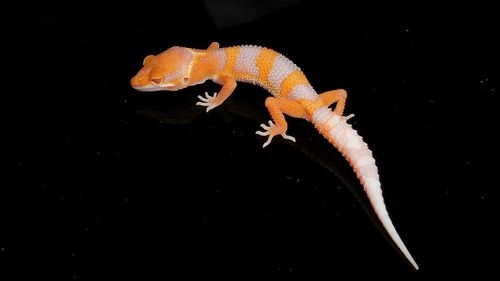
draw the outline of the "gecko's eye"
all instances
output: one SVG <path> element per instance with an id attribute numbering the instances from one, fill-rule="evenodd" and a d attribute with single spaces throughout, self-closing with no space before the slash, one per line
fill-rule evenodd
<path id="1" fill-rule="evenodd" d="M 153 78 L 155 79 L 150 79 L 150 82 L 156 85 L 160 84 L 162 81 L 162 79 L 160 78 Z"/>
<path id="2" fill-rule="evenodd" d="M 184 77 L 183 78 L 183 82 L 188 82 L 189 78 L 188 76 Z"/>

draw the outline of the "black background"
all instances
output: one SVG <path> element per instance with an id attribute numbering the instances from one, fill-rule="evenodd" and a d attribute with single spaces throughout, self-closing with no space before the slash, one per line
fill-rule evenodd
<path id="1" fill-rule="evenodd" d="M 151 2 L 60 1 L 32 3 L 5 1 L 1 3 L 3 60 L 2 101 L 5 124 L 2 129 L 7 167 L 0 192 L 0 280 L 20 280 L 30 277 L 57 280 L 133 279 L 138 280 L 278 280 L 341 280 L 365 277 L 404 280 L 418 280 L 473 274 L 476 280 L 490 274 L 497 275 L 499 198 L 496 194 L 498 166 L 498 47 L 494 8 L 486 6 L 409 4 L 405 7 L 357 4 L 352 6 L 305 1 L 275 10 L 249 22 L 231 26 L 230 16 L 217 25 L 206 9 L 212 2 L 165 1 Z M 158 53 L 174 45 L 205 48 L 214 40 L 225 46 L 244 44 L 264 45 L 284 54 L 300 66 L 318 92 L 339 88 L 348 90 L 346 114 L 355 113 L 352 123 L 371 147 L 378 164 L 386 203 L 395 225 L 422 270 L 414 272 L 384 238 L 360 203 L 359 185 L 343 159 L 306 121 L 289 118 L 289 134 L 297 138 L 296 144 L 277 139 L 266 149 L 260 148 L 264 140 L 253 133 L 269 118 L 263 103 L 267 93 L 260 88 L 240 83 L 234 95 L 223 105 L 207 114 L 195 105 L 197 94 L 220 89 L 212 82 L 173 93 L 138 93 L 129 87 L 129 80 L 139 69 L 144 56 Z M 227 9 L 220 12 L 238 19 L 241 12 Z M 255 9 L 264 9 L 269 6 L 262 0 Z"/>

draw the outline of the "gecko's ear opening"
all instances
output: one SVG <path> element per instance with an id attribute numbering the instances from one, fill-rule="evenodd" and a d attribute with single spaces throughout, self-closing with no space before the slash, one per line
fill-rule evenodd
<path id="1" fill-rule="evenodd" d="M 143 65 L 146 65 L 148 62 L 149 61 L 153 58 L 154 58 L 154 55 L 149 55 L 145 57 L 143 61 Z"/>

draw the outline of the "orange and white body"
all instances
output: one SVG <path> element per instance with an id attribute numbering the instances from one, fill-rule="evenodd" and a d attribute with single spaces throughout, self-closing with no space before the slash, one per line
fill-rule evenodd
<path id="1" fill-rule="evenodd" d="M 219 44 L 214 42 L 205 50 L 177 47 L 173 47 L 156 56 L 150 55 L 143 60 L 143 67 L 131 81 L 131 85 L 136 89 L 142 91 L 174 91 L 211 80 L 222 85 L 220 93 L 212 95 L 198 96 L 200 100 L 196 105 L 205 106 L 208 111 L 220 105 L 233 93 L 238 81 L 259 85 L 269 91 L 274 96 L 266 98 L 265 105 L 270 113 L 272 120 L 267 124 L 261 124 L 263 131 L 257 131 L 256 134 L 269 137 L 262 147 L 269 145 L 274 136 L 279 135 L 286 139 L 296 141 L 293 137 L 287 135 L 287 124 L 284 115 L 305 119 L 311 122 L 320 133 L 332 144 L 336 147 L 349 162 L 364 188 L 375 212 L 389 235 L 415 269 L 419 268 L 396 231 L 385 207 L 377 168 L 371 151 L 363 140 L 347 121 L 350 117 L 342 117 L 347 94 L 344 90 L 333 90 L 318 94 L 312 87 L 299 67 L 282 55 L 268 48 L 246 45 L 224 48 L 219 48 Z M 329 108 L 333 103 L 337 103 L 333 111 Z"/>

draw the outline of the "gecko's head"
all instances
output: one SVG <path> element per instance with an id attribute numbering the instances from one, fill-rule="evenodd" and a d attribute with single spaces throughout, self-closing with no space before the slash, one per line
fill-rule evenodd
<path id="1" fill-rule="evenodd" d="M 131 86 L 135 89 L 141 91 L 160 91 L 162 90 L 173 91 L 185 88 L 193 84 L 193 82 L 190 76 L 194 60 L 194 54 L 189 49 L 180 47 L 172 47 L 162 53 L 157 55 L 148 55 L 143 61 L 143 67 L 131 80 Z"/>

